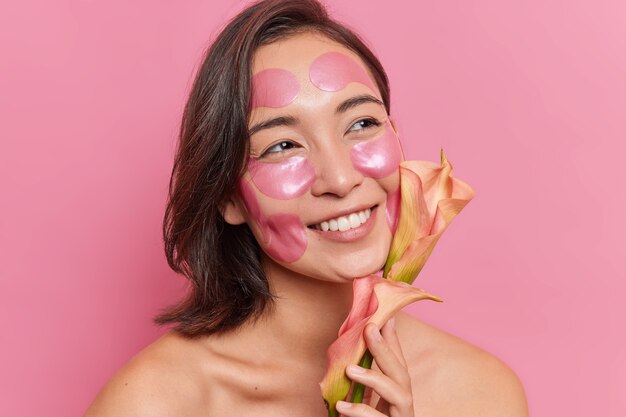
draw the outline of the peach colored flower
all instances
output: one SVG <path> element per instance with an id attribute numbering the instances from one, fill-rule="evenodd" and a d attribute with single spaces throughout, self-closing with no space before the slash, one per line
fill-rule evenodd
<path id="1" fill-rule="evenodd" d="M 363 336 L 363 330 L 368 323 L 374 323 L 380 328 L 403 307 L 413 302 L 423 299 L 440 300 L 436 297 L 402 282 L 393 282 L 375 275 L 353 280 L 353 305 L 350 313 L 339 332 L 339 337 L 329 348 L 327 353 L 328 361 L 328 366 L 326 374 L 320 385 L 323 397 L 329 409 L 329 416 L 337 416 L 335 406 L 338 401 L 344 399 L 350 390 L 351 382 L 345 374 L 346 367 L 350 364 L 357 364 L 366 350 L 366 346 Z"/>
<path id="2" fill-rule="evenodd" d="M 391 280 L 412 283 L 420 272 L 442 234 L 454 218 L 474 196 L 472 188 L 464 182 L 452 177 L 452 166 L 441 150 L 441 165 L 426 161 L 405 161 L 400 164 L 401 188 L 401 201 L 398 225 L 384 270 L 384 276 Z"/>
<path id="3" fill-rule="evenodd" d="M 358 363 L 367 349 L 362 333 L 367 323 L 374 323 L 380 328 L 403 307 L 413 302 L 424 299 L 442 300 L 420 289 L 410 286 L 417 276 L 430 255 L 439 238 L 453 219 L 474 196 L 472 188 L 467 184 L 451 176 L 452 167 L 441 150 L 441 165 L 425 161 L 405 161 L 400 164 L 400 183 L 401 191 L 400 216 L 383 274 L 386 279 L 373 275 L 353 280 L 353 302 L 350 313 L 339 330 L 339 337 L 328 349 L 328 366 L 326 374 L 320 385 L 323 397 L 328 407 L 329 416 L 338 416 L 335 406 L 337 401 L 345 399 L 351 387 L 351 382 L 344 372 L 348 365 Z"/>

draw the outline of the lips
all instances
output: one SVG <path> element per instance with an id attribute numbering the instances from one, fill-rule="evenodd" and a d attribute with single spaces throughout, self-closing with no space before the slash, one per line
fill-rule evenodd
<path id="1" fill-rule="evenodd" d="M 309 226 L 312 228 L 323 231 L 344 231 L 356 228 L 365 223 L 371 217 L 371 209 L 367 209 L 358 211 L 327 220 L 315 225 Z"/>

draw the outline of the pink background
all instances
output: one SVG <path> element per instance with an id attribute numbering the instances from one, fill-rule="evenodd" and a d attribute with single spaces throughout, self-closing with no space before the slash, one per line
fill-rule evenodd
<path id="1" fill-rule="evenodd" d="M 443 145 L 458 177 L 474 185 L 478 195 L 448 230 L 417 283 L 446 300 L 445 304 L 421 303 L 412 310 L 419 316 L 498 355 L 516 370 L 526 387 L 532 416 L 626 416 L 626 381 L 624 249 L 624 155 L 626 148 L 626 3 L 621 0 L 591 1 L 342 1 L 328 1 L 334 16 L 351 24 L 368 39 L 388 70 L 392 85 L 392 113 L 398 120 L 407 154 L 412 159 L 436 159 Z M 185 282 L 167 268 L 162 251 L 160 227 L 175 140 L 184 99 L 203 49 L 225 20 L 242 7 L 242 1 L 44 1 L 3 2 L 0 8 L 0 325 L 0 416 L 79 416 L 113 372 L 163 331 L 150 324 L 151 316 L 182 294 Z"/>

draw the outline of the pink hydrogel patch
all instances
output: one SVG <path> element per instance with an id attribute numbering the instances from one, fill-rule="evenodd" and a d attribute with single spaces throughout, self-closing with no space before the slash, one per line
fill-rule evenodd
<path id="1" fill-rule="evenodd" d="M 402 151 L 398 139 L 389 123 L 386 123 L 386 127 L 384 133 L 379 137 L 373 140 L 361 142 L 353 146 L 351 153 L 351 159 L 355 168 L 365 175 L 376 179 L 383 178 L 391 174 L 397 170 L 402 159 Z"/>
<path id="2" fill-rule="evenodd" d="M 300 259 L 306 250 L 307 244 L 307 240 L 305 227 L 297 216 L 292 214 L 278 214 L 267 217 L 262 213 L 253 187 L 248 180 L 241 179 L 238 184 L 238 191 L 250 216 L 258 225 L 261 231 L 263 244 L 268 255 L 279 261 L 291 263 Z"/>
<path id="3" fill-rule="evenodd" d="M 259 190 L 264 194 L 270 197 L 283 200 L 295 198 L 305 193 L 310 187 L 316 179 L 315 169 L 309 160 L 301 156 L 296 156 L 277 163 L 266 163 L 250 158 L 248 164 L 248 169 L 253 181 Z"/>
<path id="4" fill-rule="evenodd" d="M 270 216 L 267 220 L 267 227 L 272 237 L 266 250 L 269 255 L 277 260 L 290 263 L 296 261 L 301 258 L 306 250 L 307 244 L 306 232 L 304 227 L 298 216 L 291 214 L 279 214 Z"/>
<path id="5" fill-rule="evenodd" d="M 300 91 L 300 85 L 295 75 L 289 71 L 277 68 L 271 68 L 260 71 L 252 77 L 252 108 L 259 107 L 265 107 L 278 108 L 286 106 L 294 100 Z"/>
<path id="6" fill-rule="evenodd" d="M 387 194 L 386 209 L 386 216 L 387 222 L 392 234 L 395 234 L 398 222 L 399 209 L 400 205 L 400 187 L 398 189 Z"/>
<path id="7" fill-rule="evenodd" d="M 377 91 L 370 77 L 365 70 L 350 57 L 344 54 L 337 52 L 329 52 L 319 56 L 312 64 L 309 71 L 309 76 L 312 83 L 321 90 L 332 92 L 340 91 L 352 82 L 357 82 L 365 85 L 370 88 L 373 92 Z"/>

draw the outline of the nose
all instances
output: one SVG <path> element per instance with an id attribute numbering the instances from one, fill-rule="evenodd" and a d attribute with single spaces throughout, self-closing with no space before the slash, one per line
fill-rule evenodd
<path id="1" fill-rule="evenodd" d="M 351 158 L 351 148 L 340 141 L 330 141 L 325 143 L 324 147 L 319 149 L 316 154 L 314 163 L 317 177 L 311 188 L 312 194 L 316 196 L 327 195 L 333 195 L 339 197 L 344 197 L 363 182 L 364 176 L 354 168 Z"/>

